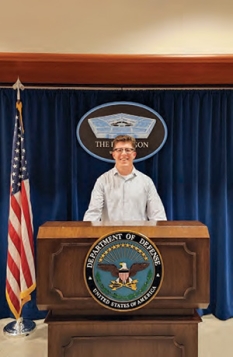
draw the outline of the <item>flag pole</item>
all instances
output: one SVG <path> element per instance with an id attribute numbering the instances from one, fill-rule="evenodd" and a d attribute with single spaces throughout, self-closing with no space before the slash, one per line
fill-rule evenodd
<path id="1" fill-rule="evenodd" d="M 16 287 L 11 287 L 10 276 L 8 280 L 8 271 L 11 277 L 12 275 L 10 264 L 7 263 L 7 274 L 6 295 L 9 306 L 14 315 L 16 320 L 9 323 L 3 328 L 4 335 L 13 336 L 27 336 L 35 330 L 36 326 L 35 322 L 24 318 L 20 316 L 22 311 L 23 304 L 30 300 L 30 293 L 36 288 L 34 266 L 30 267 L 31 271 L 29 273 L 31 280 L 28 285 L 23 287 L 21 294 L 25 295 L 23 299 L 19 293 L 18 298 L 14 293 L 17 289 L 20 290 L 20 286 Z M 12 86 L 14 90 L 17 90 L 17 98 L 16 107 L 18 115 L 16 116 L 16 120 L 18 119 L 19 125 L 15 124 L 15 129 L 13 141 L 13 148 L 15 144 L 15 137 L 19 129 L 21 140 L 24 140 L 24 130 L 22 116 L 22 103 L 20 99 L 20 90 L 25 90 L 23 85 L 18 76 L 18 78 L 14 85 Z M 25 193 L 21 193 L 20 189 L 16 190 L 11 177 L 11 195 L 14 196 L 19 195 L 23 196 L 22 201 L 25 200 L 30 202 L 30 193 L 25 192 L 27 191 L 26 184 L 23 183 L 23 175 L 20 174 L 18 184 Z M 25 240 L 23 249 L 27 249 L 27 240 L 33 239 L 33 227 L 31 227 L 31 232 L 30 237 L 24 237 L 25 235 L 23 229 L 19 238 L 23 241 Z M 19 161 L 23 160 L 24 169 L 26 170 L 27 163 L 24 157 L 18 157 Z M 24 217 L 29 223 L 32 215 L 29 208 L 27 217 Z M 25 154 L 25 149 L 24 146 L 17 149 L 19 153 L 22 150 Z M 8 239 L 8 245 L 11 239 L 11 233 L 9 228 Z M 9 213 L 9 227 L 13 225 Z M 19 271 L 20 271 L 21 262 L 19 261 L 14 263 L 19 265 Z M 28 173 L 24 174 L 26 181 L 28 181 Z M 11 253 L 8 246 L 8 255 L 11 257 Z M 17 169 L 15 169 L 14 175 L 18 174 Z M 10 213 L 11 211 L 11 200 L 10 202 Z M 34 253 L 32 250 L 32 258 Z M 12 155 L 12 161 L 14 159 Z M 21 225 L 19 230 L 22 228 Z M 21 167 L 19 169 L 21 172 Z"/>

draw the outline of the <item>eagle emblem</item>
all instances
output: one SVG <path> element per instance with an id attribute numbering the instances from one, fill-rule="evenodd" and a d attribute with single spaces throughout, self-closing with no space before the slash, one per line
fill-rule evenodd
<path id="1" fill-rule="evenodd" d="M 126 287 L 131 289 L 135 291 L 136 289 L 137 291 L 137 286 L 138 280 L 136 279 L 132 279 L 137 273 L 137 272 L 141 271 L 145 269 L 149 266 L 149 263 L 133 263 L 129 269 L 124 261 L 119 264 L 122 268 L 118 268 L 115 264 L 104 264 L 100 263 L 98 264 L 98 268 L 104 271 L 111 272 L 112 276 L 117 278 L 116 280 L 112 280 L 109 286 L 112 290 L 116 290 L 122 287 Z"/>
<path id="2" fill-rule="evenodd" d="M 163 262 L 156 246 L 150 239 L 140 233 L 126 230 L 120 230 L 111 232 L 97 240 L 91 247 L 85 259 L 84 272 L 84 277 L 87 288 L 91 296 L 101 305 L 111 310 L 120 311 L 131 311 L 138 309 L 147 304 L 152 300 L 159 290 L 163 279 Z"/>

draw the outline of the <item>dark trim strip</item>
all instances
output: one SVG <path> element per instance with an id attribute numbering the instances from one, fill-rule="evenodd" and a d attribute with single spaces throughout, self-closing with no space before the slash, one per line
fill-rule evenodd
<path id="1" fill-rule="evenodd" d="M 42 85 L 129 85 L 154 85 L 159 86 L 167 85 L 171 86 L 180 85 L 198 85 L 202 86 L 209 85 L 233 85 L 233 55 L 184 56 L 142 55 L 101 55 L 67 54 L 48 54 L 6 53 L 0 53 L 0 84 L 13 84 L 16 80 L 18 76 L 23 84 Z"/>

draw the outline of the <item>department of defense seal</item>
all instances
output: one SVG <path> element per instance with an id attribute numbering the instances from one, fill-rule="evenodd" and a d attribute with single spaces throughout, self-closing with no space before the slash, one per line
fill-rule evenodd
<path id="1" fill-rule="evenodd" d="M 160 253 L 155 245 L 145 236 L 139 233 L 128 231 L 117 231 L 100 238 L 93 244 L 86 257 L 84 267 L 84 280 L 88 290 L 93 298 L 101 305 L 112 310 L 119 311 L 131 311 L 142 307 L 151 301 L 160 289 L 163 278 L 163 263 Z"/>

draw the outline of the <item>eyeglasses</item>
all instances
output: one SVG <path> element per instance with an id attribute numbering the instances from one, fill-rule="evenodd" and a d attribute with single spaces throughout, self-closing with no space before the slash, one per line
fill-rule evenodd
<path id="1" fill-rule="evenodd" d="M 116 148 L 112 151 L 114 152 L 114 151 L 118 153 L 123 153 L 123 151 L 124 151 L 129 154 L 130 153 L 131 153 L 136 150 L 133 148 Z"/>

